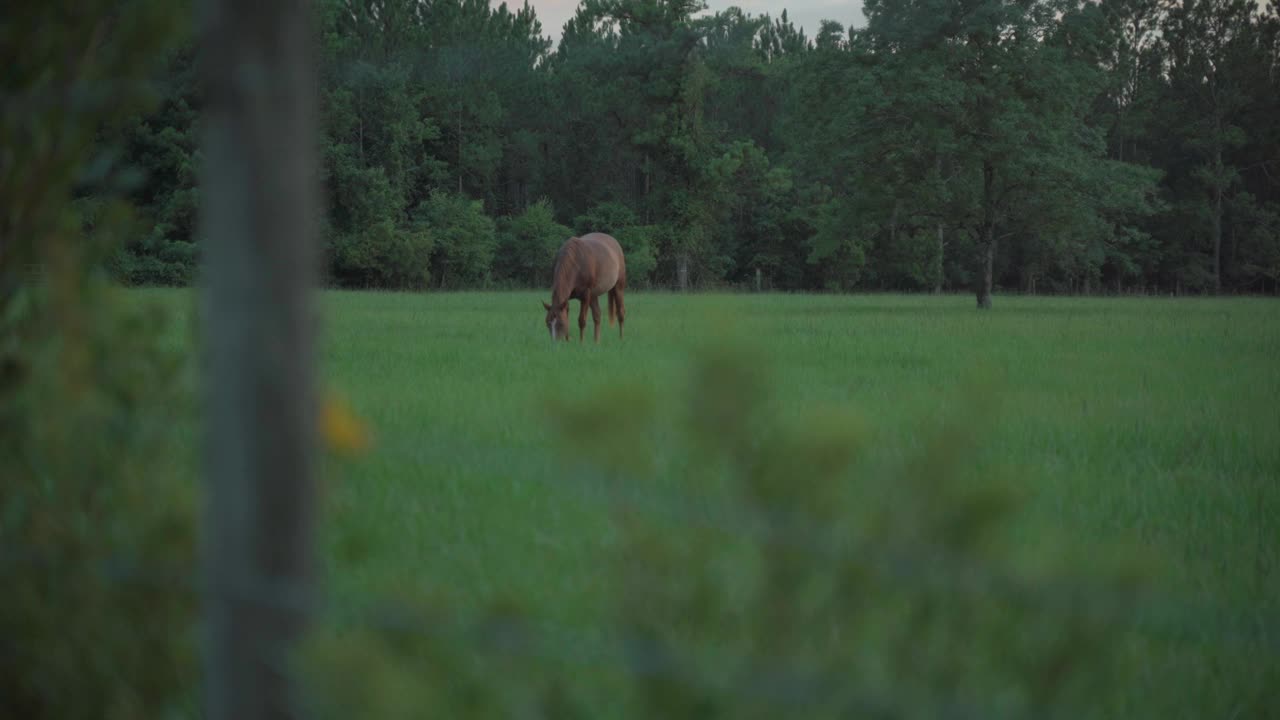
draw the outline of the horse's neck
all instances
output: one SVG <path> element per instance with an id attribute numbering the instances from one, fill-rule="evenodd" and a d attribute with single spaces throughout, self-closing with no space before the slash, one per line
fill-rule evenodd
<path id="1" fill-rule="evenodd" d="M 569 300 L 577 283 L 578 272 L 577 263 L 567 257 L 564 262 L 560 263 L 555 270 L 552 291 L 552 303 L 557 304 Z"/>

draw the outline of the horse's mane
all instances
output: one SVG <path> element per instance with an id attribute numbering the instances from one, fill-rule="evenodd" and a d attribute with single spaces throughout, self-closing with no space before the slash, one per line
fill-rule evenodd
<path id="1" fill-rule="evenodd" d="M 567 241 L 557 252 L 553 267 L 553 283 L 552 294 L 553 304 L 568 301 L 568 291 L 564 289 L 572 285 L 572 276 L 578 269 L 579 242 L 580 238 L 574 236 Z M 566 292 L 564 297 L 558 296 L 561 291 Z"/>

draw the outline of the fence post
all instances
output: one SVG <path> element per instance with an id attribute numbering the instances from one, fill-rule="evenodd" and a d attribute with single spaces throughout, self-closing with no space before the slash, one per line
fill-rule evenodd
<path id="1" fill-rule="evenodd" d="M 201 235 L 203 245 L 202 312 L 205 431 L 205 514 L 203 519 L 205 716 L 211 720 L 252 720 L 302 717 L 298 687 L 288 667 L 290 652 L 306 627 L 313 583 L 313 481 L 316 410 L 313 361 L 314 330 L 309 297 L 314 284 L 317 189 L 314 169 L 315 93 L 309 4 L 301 0 L 200 0 L 201 73 L 206 95 Z"/>

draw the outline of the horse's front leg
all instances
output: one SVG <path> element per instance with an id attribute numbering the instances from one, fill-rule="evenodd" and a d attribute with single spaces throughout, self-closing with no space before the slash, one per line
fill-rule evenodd
<path id="1" fill-rule="evenodd" d="M 594 341 L 598 344 L 600 334 L 601 314 L 598 296 L 592 294 L 590 304 L 594 326 Z"/>
<path id="2" fill-rule="evenodd" d="M 580 327 L 580 342 L 584 341 L 586 322 L 586 316 L 588 308 L 588 303 L 584 300 L 580 300 L 579 329 Z"/>

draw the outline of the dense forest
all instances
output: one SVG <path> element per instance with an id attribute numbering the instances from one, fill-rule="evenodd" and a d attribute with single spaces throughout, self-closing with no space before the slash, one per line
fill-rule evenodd
<path id="1" fill-rule="evenodd" d="M 608 231 L 626 247 L 632 286 L 858 291 L 975 291 L 980 306 L 989 306 L 992 290 L 1042 293 L 1276 293 L 1280 267 L 1280 12 L 1248 0 L 866 0 L 864 28 L 827 21 L 809 35 L 786 17 L 754 16 L 735 9 L 712 14 L 697 0 L 583 0 L 554 47 L 531 8 L 491 7 L 486 0 L 319 0 L 316 21 L 325 209 L 322 223 L 326 282 L 335 287 L 401 289 L 542 286 L 556 247 L 574 232 Z M 129 240 L 111 264 L 118 277 L 133 284 L 186 284 L 197 274 L 201 96 L 192 37 L 157 70 L 160 108 L 127 124 L 122 152 L 141 173 L 132 198 L 143 212 L 145 230 Z"/>

